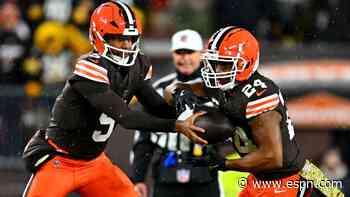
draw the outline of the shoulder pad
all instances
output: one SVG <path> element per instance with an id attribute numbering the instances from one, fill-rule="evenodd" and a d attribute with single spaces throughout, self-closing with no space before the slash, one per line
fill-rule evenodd
<path id="1" fill-rule="evenodd" d="M 262 75 L 258 75 L 254 77 L 240 89 L 242 94 L 247 98 L 246 109 L 246 119 L 251 118 L 260 114 L 267 111 L 275 109 L 279 105 L 280 101 L 279 93 L 280 91 L 278 87 L 274 82 L 269 79 L 262 76 Z"/>
<path id="2" fill-rule="evenodd" d="M 74 73 L 73 71 L 74 74 L 84 78 L 98 82 L 109 84 L 108 73 L 107 69 L 106 69 L 99 65 L 99 57 L 93 54 L 87 54 L 89 55 L 83 57 L 78 60 L 75 66 Z"/>
<path id="3" fill-rule="evenodd" d="M 98 53 L 92 52 L 91 53 L 85 54 L 78 58 L 78 62 L 80 60 L 85 60 L 95 64 L 99 64 L 100 62 L 100 57 L 101 57 Z"/>
<path id="4" fill-rule="evenodd" d="M 280 104 L 279 95 L 276 93 L 273 94 L 262 98 L 256 99 L 258 100 L 251 101 L 247 103 L 246 112 L 246 118 L 248 119 L 258 115 L 262 113 L 268 111 L 273 110 Z"/>

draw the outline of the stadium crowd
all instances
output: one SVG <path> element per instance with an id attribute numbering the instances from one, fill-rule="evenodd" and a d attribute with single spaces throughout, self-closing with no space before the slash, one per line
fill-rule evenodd
<path id="1" fill-rule="evenodd" d="M 180 29 L 191 28 L 200 32 L 206 38 L 215 29 L 227 25 L 240 25 L 252 31 L 262 39 L 271 40 L 293 45 L 299 43 L 313 41 L 349 41 L 350 37 L 345 30 L 350 27 L 345 25 L 350 18 L 350 14 L 345 10 L 350 6 L 347 0 L 296 0 L 292 1 L 278 0 L 259 1 L 249 0 L 226 1 L 198 0 L 189 1 L 171 0 L 127 0 L 126 3 L 131 4 L 143 21 L 144 34 L 146 38 L 169 38 L 171 34 Z M 42 84 L 49 84 L 62 82 L 71 71 L 72 59 L 90 50 L 89 42 L 87 38 L 90 13 L 96 5 L 104 1 L 101 0 L 30 0 L 26 1 L 5 0 L 1 2 L 0 21 L 0 84 L 29 84 L 33 90 Z"/>

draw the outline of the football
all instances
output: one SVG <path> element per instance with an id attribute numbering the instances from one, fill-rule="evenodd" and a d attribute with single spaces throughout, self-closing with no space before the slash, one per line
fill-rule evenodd
<path id="1" fill-rule="evenodd" d="M 207 112 L 207 113 L 203 115 L 198 117 L 195 122 L 195 125 L 202 128 L 207 132 L 203 133 L 198 133 L 198 136 L 208 141 L 209 144 L 214 144 L 222 142 L 233 136 L 235 127 L 230 120 L 226 117 L 224 113 L 217 111 L 213 112 Z"/>

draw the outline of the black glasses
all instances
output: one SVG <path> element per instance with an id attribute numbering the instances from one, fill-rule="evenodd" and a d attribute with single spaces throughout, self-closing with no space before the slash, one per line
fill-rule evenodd
<path id="1" fill-rule="evenodd" d="M 108 42 L 110 42 L 112 40 L 124 41 L 129 40 L 133 43 L 136 42 L 139 37 L 140 36 L 128 36 L 117 34 L 106 34 L 104 37 L 104 39 Z"/>
<path id="2" fill-rule="evenodd" d="M 196 51 L 188 49 L 177 49 L 179 50 L 175 50 L 174 52 L 179 55 L 186 54 L 191 54 L 195 52 L 196 52 Z"/>

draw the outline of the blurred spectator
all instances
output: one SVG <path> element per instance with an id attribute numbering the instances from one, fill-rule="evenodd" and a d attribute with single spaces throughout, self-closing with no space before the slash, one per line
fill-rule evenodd
<path id="1" fill-rule="evenodd" d="M 22 63 L 23 59 L 26 54 L 26 49 L 29 48 L 30 30 L 26 23 L 21 19 L 20 11 L 16 4 L 12 3 L 4 3 L 0 8 L 0 83 L 19 83 L 23 82 L 23 78 L 20 67 Z"/>
<path id="2" fill-rule="evenodd" d="M 189 1 L 173 0 L 171 4 L 173 12 L 172 20 L 175 24 L 176 30 L 190 28 L 195 30 L 201 33 L 205 37 L 207 37 L 213 33 L 213 18 L 210 9 L 212 5 L 212 0 L 193 0 Z"/>
<path id="3" fill-rule="evenodd" d="M 190 1 L 172 0 L 135 0 L 135 6 L 141 9 L 145 15 L 148 20 L 145 24 L 145 31 L 146 37 L 159 38 L 166 38 L 177 30 L 189 28 L 196 30 L 200 32 L 206 37 L 213 32 L 212 21 L 212 15 L 210 11 L 210 8 L 212 0 L 194 0 Z"/>
<path id="4" fill-rule="evenodd" d="M 347 197 L 349 193 L 349 173 L 348 171 L 349 169 L 342 159 L 341 153 L 340 153 L 339 149 L 335 148 L 332 148 L 327 151 L 323 156 L 321 163 L 321 169 L 330 180 L 338 180 L 342 181 L 342 188 L 341 188 L 345 193 Z"/>
<path id="5" fill-rule="evenodd" d="M 139 10 L 138 13 L 145 16 L 146 17 L 143 17 L 148 19 L 147 21 L 143 20 L 143 29 L 145 37 L 158 38 L 164 37 L 168 37 L 174 29 L 173 23 L 169 23 L 169 21 L 173 21 L 172 20 L 171 13 L 170 15 L 171 10 L 169 6 L 169 0 L 135 0 L 134 4 L 131 5 L 133 5 L 133 9 Z"/>
<path id="6" fill-rule="evenodd" d="M 70 18 L 72 11 L 73 8 L 72 7 L 73 0 L 63 0 L 65 1 L 59 0 L 45 0 L 43 6 L 45 18 L 48 20 L 54 20 L 59 21 L 63 23 L 67 23 Z"/>
<path id="7" fill-rule="evenodd" d="M 314 20 L 314 39 L 320 40 L 331 41 L 350 41 L 350 26 L 349 28 L 350 14 L 349 10 L 350 6 L 350 2 L 347 0 L 311 0 L 311 7 L 315 15 Z"/>
<path id="8" fill-rule="evenodd" d="M 335 130 L 334 133 L 335 133 L 334 144 L 336 144 L 339 148 L 340 154 L 341 152 L 341 157 L 344 162 L 347 166 L 348 171 L 350 168 L 350 146 L 349 142 L 350 140 L 350 134 L 349 130 Z M 346 177 L 344 179 L 344 186 L 345 196 L 350 196 L 350 172 L 348 172 Z"/>
<path id="9" fill-rule="evenodd" d="M 81 1 L 76 1 L 75 0 L 76 4 L 72 12 L 72 22 L 75 26 L 79 27 L 80 30 L 87 32 L 87 31 L 89 27 L 90 16 L 92 11 L 93 11 L 94 6 L 94 2 L 91 0 L 79 0 Z"/>
<path id="10" fill-rule="evenodd" d="M 350 170 L 350 143 L 349 145 L 350 137 L 350 130 L 338 129 L 334 129 L 336 130 L 332 130 L 333 136 L 333 146 L 334 146 L 338 147 L 341 154 L 342 159 L 348 167 Z"/>
<path id="11" fill-rule="evenodd" d="M 286 42 L 291 42 L 298 43 L 310 41 L 341 41 L 350 40 L 350 28 L 347 24 L 350 19 L 350 15 L 348 11 L 350 6 L 350 2 L 346 0 L 292 0 L 294 1 L 286 0 L 277 0 L 277 6 L 280 14 L 279 17 L 281 28 L 281 39 Z"/>
<path id="12" fill-rule="evenodd" d="M 67 0 L 63 1 L 59 0 L 26 0 L 20 4 L 21 8 L 24 18 L 28 21 L 33 31 L 39 24 L 46 20 L 53 20 L 58 21 L 64 23 L 69 23 L 73 24 L 83 31 L 87 34 L 88 27 L 89 23 L 89 16 L 96 4 L 107 0 Z"/>
<path id="13" fill-rule="evenodd" d="M 323 156 L 323 158 L 321 164 L 321 168 L 322 170 L 326 175 L 328 177 L 332 180 L 342 180 L 346 177 L 348 173 L 348 169 L 347 167 L 342 160 L 340 153 L 338 149 L 329 149 Z"/>
<path id="14" fill-rule="evenodd" d="M 261 1 L 247 0 L 229 1 L 219 0 L 214 2 L 215 20 L 216 29 L 228 25 L 237 25 L 242 26 L 252 31 L 261 38 L 272 40 L 282 40 L 284 44 L 291 46 L 306 41 L 339 41 L 350 40 L 350 28 L 347 24 L 350 19 L 350 13 L 348 10 L 350 6 L 350 2 L 346 0 L 276 0 Z"/>
<path id="15" fill-rule="evenodd" d="M 0 5 L 0 85 L 19 84 L 24 82 L 24 76 L 21 69 L 22 64 L 28 48 L 30 47 L 30 31 L 29 27 L 21 18 L 20 8 L 14 3 L 6 2 Z M 1 89 L 7 93 L 0 98 L 0 155 L 17 155 L 22 149 L 23 138 L 21 138 L 22 126 L 18 118 L 21 112 L 21 106 L 17 103 L 22 99 L 8 96 L 7 91 L 12 90 L 12 88 L 5 89 L 3 86 Z"/>
<path id="16" fill-rule="evenodd" d="M 71 54 L 64 50 L 67 40 L 63 24 L 57 22 L 49 21 L 45 22 L 38 26 L 34 33 L 34 42 L 36 49 L 40 49 L 37 56 L 38 57 L 43 71 L 42 77 L 43 83 L 52 83 L 63 82 L 68 75 L 71 70 L 70 67 L 70 62 Z"/>
<path id="17" fill-rule="evenodd" d="M 65 25 L 57 21 L 48 21 L 41 24 L 37 28 L 34 33 L 34 41 L 35 47 L 32 52 L 32 58 L 36 59 L 40 65 L 39 67 L 42 71 L 42 76 L 41 78 L 44 83 L 48 84 L 64 82 L 66 78 L 71 72 L 72 59 L 74 56 L 78 56 L 89 51 L 91 48 L 89 41 L 81 33 L 77 28 L 71 25 Z"/>
<path id="18" fill-rule="evenodd" d="M 44 20 L 44 16 L 43 5 L 44 0 L 27 0 L 22 2 L 18 5 L 21 7 L 23 17 L 28 23 L 32 31 L 33 30 L 34 30 L 38 24 Z"/>
<path id="19" fill-rule="evenodd" d="M 279 16 L 279 12 L 276 8 L 277 5 L 275 0 L 256 1 L 254 0 L 239 0 L 231 1 L 219 0 L 215 0 L 213 5 L 215 22 L 215 29 L 221 28 L 229 25 L 240 26 L 252 31 L 255 35 L 260 34 L 263 36 L 268 36 L 273 30 L 275 28 L 274 32 L 280 33 L 276 29 L 276 21 Z M 259 28 L 259 33 L 257 28 Z"/>

